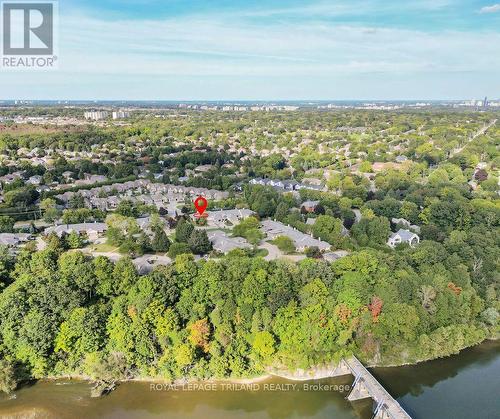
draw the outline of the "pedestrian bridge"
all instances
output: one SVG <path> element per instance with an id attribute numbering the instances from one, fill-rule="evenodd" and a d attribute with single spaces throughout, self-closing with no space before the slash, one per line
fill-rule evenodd
<path id="1" fill-rule="evenodd" d="M 334 370 L 332 376 L 338 376 L 347 374 L 351 374 L 355 377 L 351 391 L 347 398 L 349 401 L 353 401 L 368 398 L 372 398 L 376 404 L 373 417 L 375 419 L 399 419 L 407 418 L 411 419 L 411 417 L 401 406 L 385 389 L 354 355 L 347 359 L 342 359 L 338 365 Z"/>
<path id="2" fill-rule="evenodd" d="M 337 364 L 333 365 L 326 365 L 314 369 L 314 374 L 310 371 L 299 369 L 292 372 L 272 371 L 273 374 L 287 379 L 303 381 L 303 380 L 320 379 L 348 375 L 354 376 L 354 380 L 351 391 L 346 399 L 353 401 L 369 398 L 373 398 L 375 405 L 373 415 L 373 419 L 411 419 L 411 417 L 401 406 L 384 388 L 377 380 L 363 365 L 354 355 L 349 358 L 343 359 Z"/>

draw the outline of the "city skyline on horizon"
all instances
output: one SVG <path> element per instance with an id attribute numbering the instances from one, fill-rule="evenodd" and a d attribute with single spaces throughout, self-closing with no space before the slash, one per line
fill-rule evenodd
<path id="1" fill-rule="evenodd" d="M 272 99 L 191 99 L 187 100 L 179 99 L 124 99 L 116 98 L 94 99 L 68 99 L 64 98 L 46 99 L 14 98 L 8 98 L 0 99 L 0 104 L 12 102 L 16 102 L 27 103 L 31 102 L 36 103 L 48 103 L 52 104 L 67 103 L 81 104 L 130 103 L 163 103 L 180 104 L 184 103 L 197 104 L 201 104 L 205 103 L 209 104 L 238 103 L 245 104 L 253 103 L 257 104 L 286 103 L 290 103 L 308 105 L 306 104 L 350 103 L 412 103 L 425 102 L 433 104 L 446 103 L 483 102 L 486 98 L 488 102 L 495 102 L 500 101 L 500 97 L 476 96 L 477 97 L 453 99 L 440 98 L 436 99 L 415 98 L 405 99 L 377 99 L 371 98 L 349 99 L 315 99 L 311 98 L 287 99 L 282 99 L 278 98 Z"/>

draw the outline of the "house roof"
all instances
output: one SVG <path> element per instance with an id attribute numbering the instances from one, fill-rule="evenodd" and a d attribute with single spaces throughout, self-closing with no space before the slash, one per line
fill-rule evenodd
<path id="1" fill-rule="evenodd" d="M 251 216 L 255 213 L 248 209 L 233 209 L 229 210 L 207 211 L 209 220 L 217 221 L 221 221 L 225 219 L 241 219 L 246 218 Z"/>
<path id="2" fill-rule="evenodd" d="M 239 237 L 229 237 L 224 231 L 220 230 L 215 230 L 208 232 L 208 237 L 212 244 L 215 250 L 219 251 L 223 253 L 227 253 L 234 249 L 251 248 L 250 244 L 244 239 Z"/>
<path id="3" fill-rule="evenodd" d="M 307 234 L 301 232 L 291 227 L 287 226 L 280 222 L 270 220 L 266 220 L 262 222 L 262 227 L 265 232 L 272 238 L 283 235 L 288 237 L 293 240 L 296 247 L 298 248 L 313 247 L 317 247 L 322 250 L 328 250 L 331 246 L 330 244 L 324 241 L 316 239 Z"/>
<path id="4" fill-rule="evenodd" d="M 307 200 L 302 203 L 302 207 L 313 208 L 319 205 L 320 201 L 318 199 L 317 201 Z"/>
<path id="5" fill-rule="evenodd" d="M 418 237 L 416 234 L 408 230 L 402 229 L 401 229 L 397 231 L 399 232 L 394 233 L 391 235 L 391 239 L 393 239 L 398 236 L 400 237 L 403 242 L 407 242 L 412 240 L 413 238 Z"/>
<path id="6" fill-rule="evenodd" d="M 101 233 L 107 230 L 107 225 L 104 223 L 81 223 L 77 224 L 64 224 L 47 228 L 44 232 L 47 235 L 53 232 L 60 236 L 64 233 L 64 234 L 68 234 L 73 231 L 78 233 L 95 231 L 96 232 Z"/>
<path id="7" fill-rule="evenodd" d="M 11 233 L 0 233 L 0 245 L 9 246 L 16 246 L 22 242 L 28 241 L 30 239 L 31 235 L 26 233 L 21 233 L 17 234 Z"/>

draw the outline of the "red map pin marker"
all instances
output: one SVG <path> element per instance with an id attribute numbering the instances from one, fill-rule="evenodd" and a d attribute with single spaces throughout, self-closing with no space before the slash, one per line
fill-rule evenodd
<path id="1" fill-rule="evenodd" d="M 198 213 L 194 216 L 201 217 L 202 217 L 205 211 L 208 206 L 208 201 L 204 197 L 200 196 L 194 201 L 195 208 L 196 208 Z"/>

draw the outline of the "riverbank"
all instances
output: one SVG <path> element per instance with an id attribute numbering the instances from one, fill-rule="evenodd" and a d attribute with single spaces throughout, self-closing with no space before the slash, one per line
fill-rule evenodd
<path id="1" fill-rule="evenodd" d="M 499 340 L 499 337 L 489 337 L 479 342 L 470 345 L 466 345 L 462 347 L 458 350 L 441 356 L 422 358 L 412 362 L 388 363 L 367 363 L 364 365 L 368 368 L 392 368 L 408 366 L 414 366 L 422 363 L 436 360 L 443 359 L 457 355 L 461 353 L 462 351 L 479 346 L 488 342 L 495 342 Z"/>
<path id="2" fill-rule="evenodd" d="M 65 380 L 53 381 L 42 380 L 32 385 L 23 387 L 10 396 L 0 395 L 0 417 L 16 419 L 34 418 L 55 419 L 75 419 L 83 417 L 87 419 L 156 419 L 163 416 L 172 419 L 195 419 L 201 417 L 205 419 L 282 419 L 295 418 L 322 419 L 326 418 L 347 419 L 370 419 L 372 415 L 372 403 L 369 399 L 351 403 L 345 399 L 346 392 L 332 390 L 335 384 L 338 388 L 352 384 L 352 377 L 342 377 L 317 381 L 310 383 L 297 383 L 271 376 L 262 383 L 251 386 L 218 386 L 215 391 L 212 386 L 188 387 L 173 389 L 169 386 L 159 386 L 152 388 L 149 381 L 139 380 L 124 382 L 109 396 L 98 399 L 89 398 L 89 382 Z M 500 371 L 500 341 L 488 341 L 480 345 L 464 350 L 460 354 L 411 366 L 392 368 L 376 368 L 370 371 L 396 400 L 416 419 L 435 417 L 443 419 L 468 419 L 472 417 L 482 419 L 496 417 L 500 407 L 497 395 L 497 384 Z"/>
<path id="3" fill-rule="evenodd" d="M 271 368 L 265 373 L 254 377 L 236 378 L 212 378 L 204 380 L 190 377 L 186 377 L 174 380 L 163 379 L 159 377 L 137 377 L 121 380 L 116 380 L 117 384 L 128 383 L 126 382 L 167 384 L 171 386 L 182 386 L 194 383 L 225 383 L 247 385 L 256 384 L 275 377 L 293 381 L 299 381 L 318 380 L 336 377 L 340 375 L 335 370 L 339 364 L 332 362 L 305 369 L 298 368 L 293 371 L 283 369 Z M 462 347 L 459 351 L 438 357 L 428 358 L 426 359 L 422 358 L 415 362 L 404 362 L 391 364 L 383 363 L 364 363 L 367 368 L 393 368 L 411 366 L 415 366 L 419 364 L 435 360 L 444 359 L 457 355 L 466 349 L 473 348 L 485 343 L 499 341 L 498 337 L 486 339 L 476 344 Z M 92 383 L 97 381 L 91 377 L 79 374 L 44 377 L 44 380 L 52 381 L 65 380 L 72 380 Z"/>

